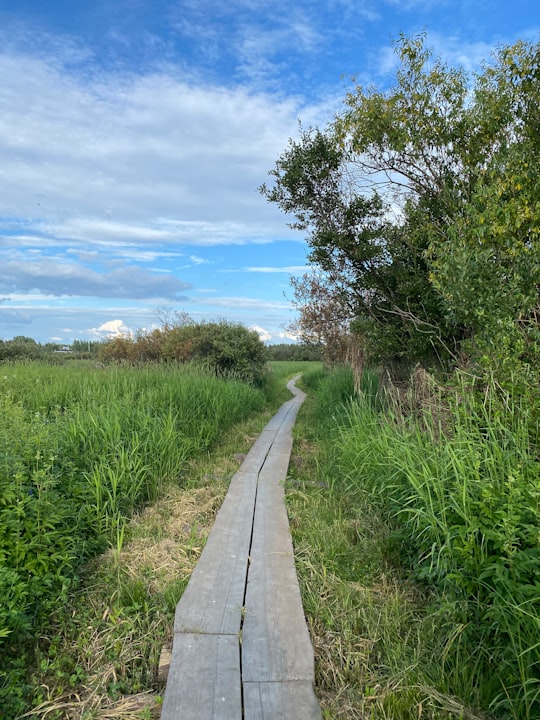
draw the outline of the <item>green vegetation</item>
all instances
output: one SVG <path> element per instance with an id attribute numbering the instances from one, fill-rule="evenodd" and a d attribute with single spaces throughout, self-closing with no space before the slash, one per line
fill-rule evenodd
<path id="1" fill-rule="evenodd" d="M 276 361 L 320 361 L 322 358 L 322 348 L 320 344 L 300 344 L 282 343 L 267 346 L 268 359 Z"/>
<path id="2" fill-rule="evenodd" d="M 69 357 L 71 359 L 97 359 L 99 351 L 103 343 L 99 341 L 74 341 L 71 346 L 52 342 L 41 344 L 32 338 L 24 336 L 17 336 L 9 340 L 0 340 L 0 362 L 9 362 L 25 360 L 41 360 L 51 363 L 60 364 Z"/>
<path id="3" fill-rule="evenodd" d="M 293 284 L 300 312 L 299 331 L 304 340 L 321 340 L 330 351 L 340 335 L 350 335 L 352 345 L 360 345 L 371 361 L 408 365 L 418 362 L 447 370 L 464 361 L 473 364 L 478 373 L 495 375 L 501 383 L 514 382 L 517 374 L 528 383 L 540 367 L 538 285 L 540 277 L 540 189 L 537 169 L 540 163 L 540 44 L 521 42 L 500 49 L 479 74 L 470 78 L 463 69 L 450 67 L 432 56 L 423 36 L 400 39 L 394 44 L 398 64 L 393 87 L 386 89 L 357 87 L 345 97 L 343 108 L 326 129 L 308 129 L 284 151 L 271 172 L 274 184 L 260 188 L 267 198 L 295 217 L 295 227 L 306 230 L 313 272 Z M 345 360 L 346 342 L 340 357 Z"/>
<path id="4" fill-rule="evenodd" d="M 244 380 L 261 384 L 264 380 L 267 358 L 266 350 L 257 333 L 240 324 L 229 323 L 225 321 L 196 323 L 185 315 L 181 315 L 150 332 L 140 332 L 135 338 L 127 337 L 118 337 L 103 344 L 100 354 L 101 359 L 107 362 L 114 361 L 135 364 L 150 362 L 186 363 L 193 362 L 201 363 L 222 375 L 233 375 Z"/>
<path id="5" fill-rule="evenodd" d="M 420 370 L 407 389 L 378 389 L 377 375 L 366 373 L 355 400 L 351 370 L 340 370 L 328 375 L 320 371 L 304 377 L 305 386 L 315 388 L 316 399 L 309 399 L 297 427 L 297 448 L 305 462 L 291 471 L 288 487 L 288 501 L 306 612 L 312 629 L 317 655 L 317 685 L 327 718 L 405 719 L 410 718 L 505 718 L 531 720 L 540 714 L 539 592 L 540 574 L 537 438 L 537 426 L 528 406 L 497 389 L 479 393 L 465 381 L 444 390 Z"/>
<path id="6" fill-rule="evenodd" d="M 206 453 L 229 427 L 264 408 L 265 399 L 263 391 L 233 378 L 225 380 L 193 366 L 93 369 L 78 367 L 59 367 L 34 363 L 4 365 L 0 377 L 0 645 L 2 649 L 0 689 L 0 702 L 7 718 L 25 708 L 28 668 L 34 658 L 36 638 L 46 634 L 48 618 L 68 597 L 77 584 L 84 563 L 108 547 L 120 552 L 126 539 L 129 515 L 142 504 L 156 500 L 170 483 L 183 484 L 189 458 Z"/>
<path id="7" fill-rule="evenodd" d="M 0 340 L 0 363 L 28 360 L 39 360 L 59 365 L 75 360 L 88 360 L 137 366 L 147 363 L 185 364 L 194 362 L 220 375 L 234 377 L 262 386 L 265 380 L 266 366 L 268 359 L 283 360 L 318 360 L 320 356 L 316 349 L 303 347 L 302 351 L 293 348 L 285 352 L 269 354 L 257 333 L 240 324 L 225 321 L 196 323 L 185 313 L 167 313 L 163 311 L 158 318 L 162 325 L 150 331 L 138 331 L 135 336 L 121 335 L 104 341 L 74 341 L 70 347 L 50 342 L 43 345 L 28 337 L 19 336 L 7 341 Z"/>
<path id="8" fill-rule="evenodd" d="M 539 473 L 540 269 L 540 43 L 523 41 L 499 49 L 475 76 L 435 58 L 422 35 L 396 41 L 397 70 L 390 88 L 354 87 L 327 128 L 305 128 L 278 159 L 262 194 L 296 219 L 294 226 L 306 232 L 312 272 L 292 283 L 300 315 L 296 332 L 306 342 L 323 343 L 325 361 L 353 365 L 353 374 L 306 377 L 305 383 L 318 383 L 317 402 L 302 432 L 318 444 L 309 468 L 295 468 L 289 497 L 308 612 L 319 647 L 318 679 L 328 717 L 413 718 L 492 718 L 530 720 L 540 716 L 540 572 L 538 484 Z M 354 385 L 359 396 L 354 402 L 341 404 Z M 376 365 L 379 376 L 364 371 Z"/>

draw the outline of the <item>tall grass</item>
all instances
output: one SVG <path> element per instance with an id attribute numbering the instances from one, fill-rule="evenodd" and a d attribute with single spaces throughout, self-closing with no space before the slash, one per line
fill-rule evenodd
<path id="1" fill-rule="evenodd" d="M 462 697 L 499 717 L 531 720 L 540 716 L 540 476 L 535 448 L 531 444 L 531 407 L 491 388 L 480 395 L 464 385 L 446 397 L 445 408 L 405 419 L 390 412 L 378 413 L 368 401 L 349 403 L 336 445 L 341 472 L 348 487 L 367 499 L 393 529 L 392 542 L 396 554 L 423 586 L 438 593 L 440 632 L 445 638 L 437 682 L 443 692 Z"/>
<path id="2" fill-rule="evenodd" d="M 312 390 L 300 414 L 294 434 L 304 462 L 290 469 L 287 499 L 305 610 L 315 645 L 317 690 L 327 719 L 421 720 L 530 720 L 540 717 L 540 557 L 539 481 L 535 398 L 513 397 L 496 387 L 478 389 L 456 379 L 453 387 L 438 389 L 434 380 L 405 392 L 380 390 L 376 375 L 365 376 L 354 398 L 349 373 L 344 368 L 335 373 L 320 372 L 302 379 Z"/>
<path id="3" fill-rule="evenodd" d="M 318 361 L 272 361 L 268 364 L 269 370 L 266 377 L 265 393 L 273 408 L 277 408 L 281 404 L 291 398 L 290 392 L 286 389 L 286 381 L 298 374 L 302 374 L 302 383 L 313 373 L 321 372 L 322 368 L 322 363 Z"/>
<path id="4" fill-rule="evenodd" d="M 224 380 L 194 367 L 129 369 L 94 369 L 15 364 L 0 368 L 0 645 L 4 651 L 0 667 L 0 706 L 20 676 L 24 652 L 51 610 L 66 597 L 83 562 L 107 546 L 122 549 L 128 516 L 141 504 L 157 497 L 165 483 L 183 483 L 187 459 L 210 448 L 224 430 L 262 408 L 265 401 L 263 392 L 235 379 Z"/>

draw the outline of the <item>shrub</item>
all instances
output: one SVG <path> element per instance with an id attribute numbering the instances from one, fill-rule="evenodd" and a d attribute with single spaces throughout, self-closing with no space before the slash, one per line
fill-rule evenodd
<path id="1" fill-rule="evenodd" d="M 205 365 L 220 375 L 231 375 L 245 381 L 260 384 L 266 369 L 267 352 L 257 333 L 240 324 L 223 321 L 195 323 L 190 322 L 174 325 L 166 325 L 162 328 L 147 333 L 141 332 L 135 338 L 125 337 L 116 338 L 104 344 L 101 354 L 102 360 L 125 362 L 135 364 L 153 361 L 177 362 L 184 363 L 192 361 Z"/>

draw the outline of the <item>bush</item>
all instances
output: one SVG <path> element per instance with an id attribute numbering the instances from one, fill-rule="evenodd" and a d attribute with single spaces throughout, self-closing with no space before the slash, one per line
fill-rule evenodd
<path id="1" fill-rule="evenodd" d="M 197 323 L 189 322 L 165 326 L 147 333 L 140 332 L 136 338 L 124 337 L 116 338 L 104 344 L 101 353 L 101 359 L 105 361 L 117 361 L 135 364 L 160 361 L 185 363 L 193 361 L 206 366 L 221 376 L 233 376 L 244 381 L 260 384 L 266 369 L 267 352 L 257 333 L 242 325 L 223 321 Z"/>
<path id="2" fill-rule="evenodd" d="M 256 332 L 248 329 L 240 324 L 234 324 L 223 321 L 219 322 L 204 323 L 183 327 L 178 335 L 179 340 L 183 335 L 183 344 L 179 344 L 185 351 L 186 345 L 190 350 L 192 359 L 206 364 L 220 374 L 236 376 L 245 381 L 260 383 L 265 372 L 267 357 L 266 349 Z"/>

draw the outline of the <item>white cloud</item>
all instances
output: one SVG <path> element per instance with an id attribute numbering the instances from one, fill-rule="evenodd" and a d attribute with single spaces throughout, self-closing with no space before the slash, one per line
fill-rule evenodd
<path id="1" fill-rule="evenodd" d="M 408 11 L 415 10 L 419 8 L 425 9 L 434 8 L 438 8 L 442 5 L 447 5 L 450 3 L 455 3 L 455 0 L 383 0 L 388 4 L 396 7 L 401 10 Z"/>
<path id="2" fill-rule="evenodd" d="M 105 322 L 97 328 L 88 329 L 87 332 L 95 337 L 103 338 L 126 337 L 131 337 L 133 333 L 131 329 L 120 319 L 117 319 Z"/>
<path id="3" fill-rule="evenodd" d="M 494 36 L 491 41 L 478 41 L 468 40 L 461 35 L 453 34 L 444 35 L 432 30 L 426 37 L 426 46 L 432 49 L 434 58 L 440 58 L 445 62 L 454 67 L 461 67 L 468 73 L 479 72 L 483 63 L 488 62 L 500 42 L 500 36 Z M 399 65 L 399 59 L 393 46 L 386 45 L 380 47 L 374 56 L 372 63 L 373 67 L 378 76 L 394 75 Z M 524 33 L 521 37 L 525 37 L 528 33 Z M 507 42 L 513 41 L 507 38 Z M 366 78 L 362 79 L 366 83 Z"/>
<path id="4" fill-rule="evenodd" d="M 468 72 L 479 71 L 483 63 L 489 61 L 490 57 L 497 47 L 498 42 L 498 38 L 494 38 L 493 42 L 479 41 L 467 41 L 462 37 L 455 35 L 443 35 L 434 32 L 429 34 L 427 41 L 427 45 L 433 48 L 435 56 L 439 56 L 452 65 L 462 67 Z"/>
<path id="5" fill-rule="evenodd" d="M 190 255 L 189 258 L 191 262 L 195 265 L 208 264 L 211 262 L 209 261 L 194 255 Z"/>
<path id="6" fill-rule="evenodd" d="M 177 77 L 172 71 L 136 76 L 109 73 L 82 78 L 70 75 L 55 60 L 19 54 L 0 54 L 0 175 L 5 189 L 0 197 L 1 216 L 34 218 L 26 228 L 81 241 L 107 242 L 122 239 L 171 242 L 201 240 L 205 225 L 210 228 L 213 243 L 243 232 L 242 241 L 266 227 L 266 237 L 278 228 L 283 233 L 283 217 L 256 192 L 289 137 L 296 133 L 296 121 L 303 108 L 299 98 L 280 99 L 242 87 L 195 86 Z M 166 224 L 179 223 L 173 229 Z"/>
<path id="7" fill-rule="evenodd" d="M 153 298 L 168 298 L 176 300 L 185 299 L 179 294 L 191 286 L 172 275 L 164 276 L 137 266 L 121 264 L 113 269 L 99 272 L 81 264 L 66 261 L 59 257 L 55 258 L 42 258 L 37 260 L 7 261 L 0 268 L 0 292 L 6 294 L 15 292 L 22 293 L 32 293 L 43 296 L 75 296 L 140 299 Z"/>
<path id="8" fill-rule="evenodd" d="M 296 342 L 298 341 L 298 336 L 295 335 L 290 332 L 286 331 L 283 331 L 277 334 L 280 339 L 289 340 Z"/>
<path id="9" fill-rule="evenodd" d="M 237 297 L 213 297 L 208 299 L 202 298 L 198 300 L 201 305 L 210 305 L 222 308 L 266 310 L 270 309 L 285 310 L 292 309 L 293 306 L 287 303 L 274 301 L 265 301 L 257 298 Z"/>
<path id="10" fill-rule="evenodd" d="M 259 336 L 260 340 L 263 342 L 267 342 L 271 340 L 272 336 L 270 332 L 261 327 L 257 325 L 252 325 L 250 329 L 256 331 Z"/>
<path id="11" fill-rule="evenodd" d="M 32 321 L 32 316 L 30 313 L 23 310 L 12 308 L 0 307 L 0 324 L 5 326 L 30 324 Z"/>

